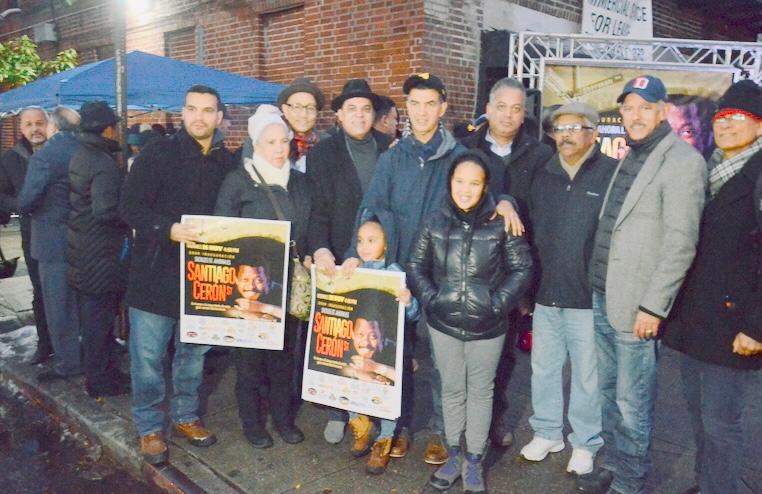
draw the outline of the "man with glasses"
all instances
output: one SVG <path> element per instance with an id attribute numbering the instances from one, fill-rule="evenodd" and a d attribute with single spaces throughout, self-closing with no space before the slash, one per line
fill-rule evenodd
<path id="1" fill-rule="evenodd" d="M 531 243 L 531 229 L 528 205 L 531 184 L 537 171 L 542 168 L 553 155 L 551 147 L 538 141 L 537 136 L 528 131 L 525 122 L 525 110 L 526 90 L 521 82 L 516 79 L 506 77 L 496 82 L 491 89 L 486 109 L 488 123 L 462 142 L 469 148 L 480 148 L 489 157 L 490 175 L 489 189 L 497 200 L 501 194 L 510 194 L 518 206 L 518 212 L 524 225 L 529 229 Z M 516 335 L 531 328 L 529 316 L 531 309 L 529 299 L 535 288 L 530 288 L 528 296 L 523 299 L 518 308 L 510 313 L 510 324 L 496 378 L 493 417 L 490 436 L 494 445 L 509 448 L 513 442 L 513 428 L 519 412 L 515 410 L 514 417 L 509 414 L 508 384 L 515 362 L 513 351 Z"/>
<path id="2" fill-rule="evenodd" d="M 294 132 L 289 157 L 292 167 L 304 173 L 306 169 L 306 153 L 319 142 L 322 136 L 315 129 L 318 113 L 323 107 L 325 98 L 321 90 L 307 78 L 298 78 L 278 94 L 277 105 L 281 110 L 288 124 Z"/>
<path id="3" fill-rule="evenodd" d="M 742 414 L 746 395 L 754 375 L 762 366 L 762 254 L 761 241 L 762 221 L 755 214 L 762 206 L 762 197 L 755 197 L 754 188 L 762 179 L 762 88 L 749 79 L 732 85 L 719 101 L 719 110 L 713 118 L 714 138 L 718 148 L 708 162 L 710 195 L 703 214 L 696 258 L 683 287 L 665 336 L 666 344 L 682 352 L 682 384 L 697 447 L 695 464 L 696 486 L 684 492 L 708 494 L 736 494 L 744 491 L 741 478 L 745 462 Z"/>
<path id="4" fill-rule="evenodd" d="M 571 386 L 567 416 L 573 430 L 568 439 L 574 449 L 566 469 L 570 473 L 587 474 L 592 471 L 595 454 L 602 445 L 601 430 L 601 405 L 596 362 L 591 289 L 587 271 L 599 213 L 605 193 L 617 162 L 601 153 L 597 138 L 598 111 L 586 104 L 575 102 L 560 107 L 550 115 L 553 135 L 558 151 L 550 161 L 536 173 L 530 192 L 529 205 L 534 234 L 533 241 L 539 261 L 541 276 L 536 294 L 533 319 L 532 378 L 531 382 L 533 414 L 529 420 L 535 436 L 520 452 L 528 461 L 541 461 L 550 453 L 564 450 L 563 428 L 564 424 L 563 370 L 568 356 L 571 363 Z"/>
<path id="5" fill-rule="evenodd" d="M 331 108 L 336 114 L 340 127 L 332 134 L 318 143 L 307 155 L 307 173 L 314 183 L 314 207 L 309 227 L 311 243 L 314 248 L 314 258 L 317 268 L 332 275 L 336 273 L 336 265 L 342 263 L 346 252 L 352 241 L 356 215 L 364 193 L 367 189 L 376 166 L 379 155 L 388 148 L 391 141 L 390 137 L 372 128 L 375 112 L 378 105 L 378 96 L 373 93 L 365 80 L 352 79 L 345 84 L 341 93 L 331 102 Z M 331 409 L 329 420 L 324 431 L 325 440 L 334 444 L 341 442 L 348 416 L 343 410 Z M 369 441 L 370 430 L 363 430 L 358 437 L 359 442 Z"/>
<path id="6" fill-rule="evenodd" d="M 603 403 L 603 433 L 606 444 L 601 469 L 578 478 L 577 488 L 586 492 L 605 492 L 617 494 L 639 494 L 644 492 L 646 479 L 651 466 L 649 454 L 656 389 L 657 338 L 661 323 L 669 314 L 679 289 L 695 255 L 700 218 L 705 199 L 706 166 L 700 154 L 673 132 L 666 118 L 666 89 L 660 79 L 652 76 L 639 76 L 628 82 L 617 100 L 630 149 L 620 163 L 609 186 L 601 212 L 593 246 L 590 274 L 593 292 L 593 307 L 600 387 Z"/>

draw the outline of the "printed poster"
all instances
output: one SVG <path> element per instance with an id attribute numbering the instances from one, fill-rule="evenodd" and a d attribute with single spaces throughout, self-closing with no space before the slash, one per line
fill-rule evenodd
<path id="1" fill-rule="evenodd" d="M 393 420 L 400 416 L 404 333 L 404 306 L 395 300 L 397 292 L 404 287 L 405 273 L 377 270 L 357 269 L 349 279 L 339 275 L 333 278 L 317 273 L 313 265 L 313 305 L 306 346 L 302 394 L 304 400 L 382 418 Z"/>
<path id="2" fill-rule="evenodd" d="M 550 111 L 554 105 L 561 105 L 573 101 L 581 101 L 591 105 L 600 112 L 601 119 L 598 127 L 602 152 L 616 159 L 621 159 L 627 148 L 625 140 L 626 133 L 621 121 L 616 100 L 628 81 L 641 75 L 651 75 L 660 78 L 667 88 L 668 98 L 667 119 L 677 135 L 693 146 L 707 159 L 715 148 L 711 121 L 716 109 L 716 102 L 732 83 L 736 68 L 719 66 L 688 69 L 676 66 L 666 67 L 662 64 L 636 66 L 614 62 L 592 62 L 575 60 L 573 66 L 558 60 L 546 59 L 544 65 L 542 88 L 543 100 L 543 111 Z"/>
<path id="3" fill-rule="evenodd" d="M 181 342 L 277 350 L 283 349 L 290 234 L 290 222 L 253 219 L 187 215 L 182 218 L 182 224 L 196 225 L 201 229 L 203 241 L 199 243 L 182 243 L 181 248 Z"/>

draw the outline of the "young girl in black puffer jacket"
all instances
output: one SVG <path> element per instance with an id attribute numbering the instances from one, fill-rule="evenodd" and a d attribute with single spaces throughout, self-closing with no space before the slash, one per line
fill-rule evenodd
<path id="1" fill-rule="evenodd" d="M 446 490 L 462 475 L 464 493 L 486 492 L 481 464 L 491 421 L 494 380 L 507 329 L 507 315 L 529 286 L 532 264 L 529 247 L 525 239 L 506 232 L 503 219 L 495 214 L 495 204 L 487 189 L 489 174 L 486 157 L 481 151 L 473 150 L 465 153 L 455 160 L 448 174 L 449 193 L 442 210 L 425 223 L 413 245 L 408 268 L 412 290 L 424 308 L 434 356 L 442 381 L 442 401 L 445 429 L 449 450 L 449 460 L 433 474 L 429 484 L 440 490 Z M 466 437 L 465 463 L 461 457 L 459 441 L 463 431 Z"/>

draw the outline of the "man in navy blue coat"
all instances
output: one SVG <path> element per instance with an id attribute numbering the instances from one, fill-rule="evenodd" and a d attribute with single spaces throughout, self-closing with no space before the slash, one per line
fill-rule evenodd
<path id="1" fill-rule="evenodd" d="M 58 107 L 51 112 L 47 130 L 48 142 L 30 158 L 25 180 L 18 197 L 18 203 L 21 213 L 31 214 L 31 256 L 38 261 L 44 301 L 48 301 L 44 307 L 55 357 L 53 368 L 38 374 L 38 380 L 43 381 L 62 379 L 81 373 L 79 330 L 73 298 L 73 293 L 69 288 L 66 275 L 67 265 L 65 256 L 67 229 L 66 225 L 70 210 L 68 169 L 70 159 L 80 147 L 73 133 L 79 123 L 79 115 L 74 111 L 64 107 Z"/>

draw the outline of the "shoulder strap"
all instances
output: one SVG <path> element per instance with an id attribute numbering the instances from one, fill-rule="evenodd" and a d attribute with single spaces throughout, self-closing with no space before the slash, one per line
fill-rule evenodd
<path id="1" fill-rule="evenodd" d="M 255 166 L 252 164 L 251 168 L 253 169 L 260 181 L 260 183 L 264 189 L 275 211 L 277 218 L 282 221 L 287 221 L 277 199 L 269 186 Z M 300 258 L 296 247 L 296 243 L 292 239 L 290 245 L 293 257 Z"/>

